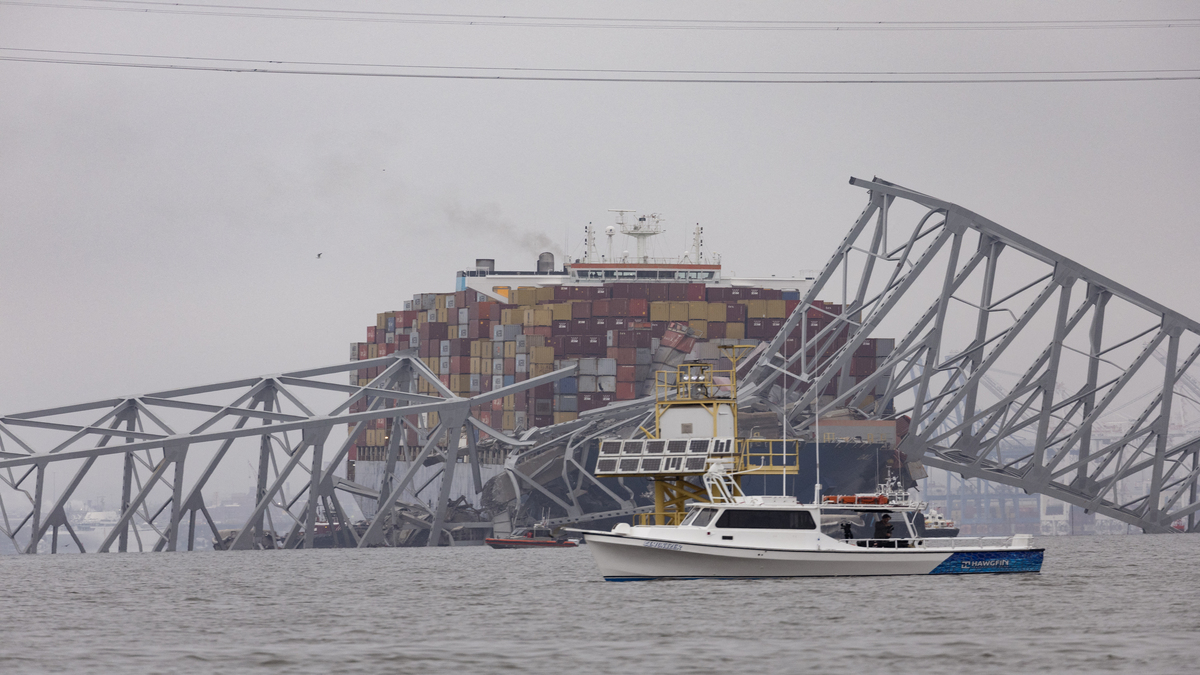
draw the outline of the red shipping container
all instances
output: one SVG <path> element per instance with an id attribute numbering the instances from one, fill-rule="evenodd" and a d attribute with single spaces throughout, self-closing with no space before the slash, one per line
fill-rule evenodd
<path id="1" fill-rule="evenodd" d="M 668 283 L 668 299 L 672 302 L 686 302 L 688 299 L 688 284 L 684 283 Z"/>
<path id="2" fill-rule="evenodd" d="M 593 317 L 607 317 L 610 313 L 610 300 L 605 299 L 603 300 L 596 300 L 592 302 L 591 312 Z"/>
<path id="3" fill-rule="evenodd" d="M 450 359 L 450 373 L 456 375 L 465 374 L 469 374 L 470 370 L 470 356 L 452 356 Z"/>
<path id="4" fill-rule="evenodd" d="M 531 335 L 542 336 L 548 338 L 553 335 L 553 331 L 551 327 L 547 326 L 534 326 L 536 327 L 526 326 L 523 331 L 527 335 Z"/>
<path id="5" fill-rule="evenodd" d="M 392 355 L 396 351 L 397 347 L 395 343 L 388 343 L 384 345 L 385 355 Z"/>
<path id="6" fill-rule="evenodd" d="M 765 299 L 763 292 L 764 289 L 754 287 L 745 289 L 745 293 L 742 298 L 749 299 Z"/>
<path id="7" fill-rule="evenodd" d="M 491 421 L 491 410 L 490 409 L 486 410 L 481 410 L 478 414 L 479 421 L 488 426 L 492 426 Z"/>
<path id="8" fill-rule="evenodd" d="M 635 391 L 636 387 L 634 382 L 624 382 L 618 381 L 617 384 L 615 395 L 616 400 L 632 400 L 636 398 Z"/>
<path id="9" fill-rule="evenodd" d="M 636 367 L 632 365 L 617 365 L 617 373 L 616 377 L 618 382 L 635 382 L 635 373 Z"/>
<path id="10" fill-rule="evenodd" d="M 516 371 L 516 365 L 515 367 L 516 358 L 504 358 L 503 361 L 503 375 L 515 375 Z"/>
<path id="11" fill-rule="evenodd" d="M 747 338 L 763 340 L 768 338 L 766 324 L 768 320 L 759 318 L 757 319 L 751 319 L 747 321 L 745 334 Z"/>
<path id="12" fill-rule="evenodd" d="M 573 319 L 571 323 L 571 334 L 576 335 L 587 335 L 591 334 L 592 328 L 592 321 L 589 319 Z"/>
<path id="13" fill-rule="evenodd" d="M 606 317 L 593 317 L 591 320 L 589 335 L 604 335 L 609 329 L 611 319 Z"/>
<path id="14" fill-rule="evenodd" d="M 358 360 L 367 360 L 369 357 L 369 349 L 366 343 L 358 343 Z"/>
<path id="15" fill-rule="evenodd" d="M 630 319 L 625 317 L 610 317 L 608 321 L 608 330 L 623 330 L 627 328 L 630 323 Z"/>
<path id="16" fill-rule="evenodd" d="M 590 335 L 585 337 L 584 354 L 588 356 L 603 356 L 607 348 L 606 345 L 607 341 L 606 336 L 600 335 Z"/>
<path id="17" fill-rule="evenodd" d="M 578 335 L 565 336 L 564 345 L 564 351 L 567 356 L 584 356 L 584 336 Z"/>
<path id="18" fill-rule="evenodd" d="M 660 338 L 664 337 L 667 328 L 668 322 L 650 322 L 650 332 L 652 338 Z"/>
<path id="19" fill-rule="evenodd" d="M 747 320 L 747 308 L 745 304 L 734 302 L 726 302 L 726 322 L 743 323 Z"/>
<path id="20" fill-rule="evenodd" d="M 708 287 L 706 291 L 706 300 L 709 302 L 721 302 L 727 300 L 726 295 L 727 289 L 723 287 Z"/>
<path id="21" fill-rule="evenodd" d="M 592 317 L 592 302 L 575 302 L 571 304 L 572 319 L 586 319 Z"/>
<path id="22" fill-rule="evenodd" d="M 670 301 L 670 285 L 665 283 L 656 283 L 654 284 L 646 284 L 647 290 L 647 298 L 649 302 Z"/>
<path id="23" fill-rule="evenodd" d="M 790 317 L 791 315 L 800 304 L 800 300 L 785 300 L 785 309 L 786 315 Z"/>
<path id="24" fill-rule="evenodd" d="M 376 343 L 376 326 L 368 326 L 366 334 L 367 335 L 366 342 L 369 343 Z"/>
<path id="25" fill-rule="evenodd" d="M 644 298 L 631 298 L 628 304 L 628 308 L 626 312 L 626 316 L 633 317 L 647 317 L 648 313 L 649 301 Z"/>
<path id="26" fill-rule="evenodd" d="M 746 294 L 746 289 L 738 287 L 731 287 L 725 291 L 725 301 L 734 301 L 748 298 Z"/>
<path id="27" fill-rule="evenodd" d="M 726 336 L 726 323 L 722 322 L 709 322 L 707 325 L 707 338 L 711 340 L 714 339 L 724 339 Z"/>
<path id="28" fill-rule="evenodd" d="M 616 355 L 615 357 L 619 365 L 636 365 L 636 348 L 632 347 L 618 347 L 616 350 Z"/>
<path id="29" fill-rule="evenodd" d="M 596 301 L 597 303 L 602 302 L 606 302 L 608 306 L 608 313 L 604 316 L 621 317 L 628 316 L 630 308 L 630 300 L 626 298 L 615 298 L 615 299 L 604 301 Z"/>
<path id="30" fill-rule="evenodd" d="M 555 299 L 558 302 L 569 300 L 572 298 L 572 291 L 570 286 L 559 285 L 554 287 Z"/>
<path id="31" fill-rule="evenodd" d="M 554 387 L 553 383 L 540 385 L 533 388 L 533 394 L 535 399 L 551 399 L 554 395 Z"/>
<path id="32" fill-rule="evenodd" d="M 552 321 L 551 331 L 551 335 L 556 336 L 566 335 L 572 333 L 572 321 L 567 320 Z"/>
<path id="33" fill-rule="evenodd" d="M 599 394 L 602 402 L 606 405 L 613 402 L 615 400 L 615 396 L 613 392 L 603 392 Z"/>
<path id="34" fill-rule="evenodd" d="M 687 301 L 705 301 L 706 297 L 706 286 L 702 283 L 689 283 L 687 286 Z"/>
<path id="35" fill-rule="evenodd" d="M 624 283 L 614 283 L 612 284 L 605 284 L 605 286 L 609 291 L 609 296 L 614 299 L 621 298 L 629 298 L 629 286 L 632 284 Z"/>
<path id="36" fill-rule="evenodd" d="M 653 285 L 648 283 L 634 283 L 630 285 L 628 297 L 632 299 L 639 299 L 648 300 L 650 297 L 650 290 Z"/>

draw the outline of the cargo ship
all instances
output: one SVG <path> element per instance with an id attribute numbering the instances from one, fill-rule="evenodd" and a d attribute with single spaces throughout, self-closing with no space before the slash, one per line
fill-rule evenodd
<path id="1" fill-rule="evenodd" d="M 690 249 L 678 258 L 654 258 L 648 253 L 650 240 L 663 232 L 661 219 L 653 214 L 627 219 L 628 211 L 618 211 L 616 225 L 606 228 L 607 252 L 603 254 L 594 228 L 585 228 L 584 255 L 558 266 L 552 253 L 540 253 L 532 270 L 497 270 L 493 259 L 476 259 L 474 268 L 457 272 L 453 292 L 415 294 L 399 309 L 378 313 L 375 324 L 366 327 L 365 341 L 350 345 L 351 360 L 365 360 L 411 348 L 451 392 L 467 398 L 576 364 L 577 375 L 496 400 L 471 412 L 478 421 L 514 439 L 575 421 L 581 413 L 653 395 L 654 374 L 688 361 L 708 363 L 725 371 L 733 366 L 720 349 L 734 345 L 754 347 L 774 338 L 812 284 L 815 275 L 739 277 L 724 274 L 719 256 L 710 256 L 703 250 L 703 228 L 695 226 Z M 844 471 L 822 454 L 824 482 L 850 492 L 872 488 L 889 466 L 906 476 L 904 459 L 894 453 L 897 422 L 870 421 L 847 409 L 821 421 L 823 453 L 844 447 Z M 500 443 L 488 444 L 484 433 L 479 448 L 480 478 L 488 487 L 479 492 L 467 472 L 454 472 L 451 494 L 486 519 L 497 518 L 500 510 L 516 525 L 523 514 L 554 512 L 555 504 L 538 493 L 520 495 L 502 476 L 510 450 Z M 346 468 L 349 481 L 377 490 L 385 473 L 386 445 L 396 429 L 390 420 L 377 420 L 356 439 Z M 892 340 L 871 339 L 855 352 L 847 382 L 856 383 L 872 373 L 891 349 Z M 743 411 L 740 434 L 748 438 L 780 438 L 778 413 L 764 409 Z M 419 468 L 411 498 L 420 505 L 436 497 L 440 468 L 433 464 Z M 807 335 L 816 335 L 842 310 L 838 304 L 815 302 L 806 310 Z M 437 425 L 433 415 L 402 423 L 405 447 L 420 447 L 426 430 Z M 747 490 L 778 490 L 780 480 L 794 482 L 785 489 L 802 491 L 808 478 L 802 470 L 796 475 L 748 481 Z M 816 437 L 792 438 L 800 461 L 814 452 Z M 379 374 L 376 367 L 351 372 L 352 384 L 363 386 Z M 619 489 L 643 499 L 646 491 L 635 479 L 625 479 Z M 613 250 L 617 233 L 635 240 L 634 252 Z M 785 339 L 789 352 L 814 345 L 803 345 L 799 327 Z M 358 499 L 365 516 L 374 515 L 374 500 Z M 428 384 L 419 382 L 418 393 L 436 394 Z M 401 455 L 396 471 L 408 470 Z M 352 411 L 366 410 L 366 402 L 359 402 Z M 836 394 L 836 382 L 825 395 Z"/>

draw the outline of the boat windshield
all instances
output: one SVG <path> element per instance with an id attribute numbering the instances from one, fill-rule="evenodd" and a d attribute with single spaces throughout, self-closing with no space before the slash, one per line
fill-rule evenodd
<path id="1" fill-rule="evenodd" d="M 722 528 L 747 529 L 802 529 L 809 530 L 816 529 L 816 524 L 810 512 L 806 510 L 781 510 L 773 509 L 767 510 L 727 509 L 719 518 L 716 526 Z"/>
<path id="2" fill-rule="evenodd" d="M 680 525 L 703 527 L 707 525 L 715 514 L 717 510 L 710 508 L 697 508 L 690 513 Z"/>

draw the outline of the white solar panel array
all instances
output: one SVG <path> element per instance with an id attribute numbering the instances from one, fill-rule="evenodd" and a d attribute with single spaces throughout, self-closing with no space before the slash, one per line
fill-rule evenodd
<path id="1" fill-rule="evenodd" d="M 602 442 L 595 472 L 596 476 L 618 476 L 668 474 L 672 475 L 693 474 L 704 474 L 710 459 L 732 459 L 735 449 L 734 438 L 703 438 L 698 439 L 650 440 L 645 439 L 625 440 L 611 440 Z"/>

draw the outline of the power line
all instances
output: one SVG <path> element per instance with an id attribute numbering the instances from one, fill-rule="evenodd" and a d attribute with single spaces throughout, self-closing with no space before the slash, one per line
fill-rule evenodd
<path id="1" fill-rule="evenodd" d="M 481 14 L 464 14 L 300 8 L 208 3 L 178 3 L 149 0 L 89 0 L 93 5 L 33 2 L 17 0 L 0 0 L 0 5 L 79 10 L 247 18 L 262 18 L 351 22 L 554 28 L 598 28 L 676 30 L 807 31 L 938 31 L 985 30 L 994 31 L 1200 28 L 1200 18 L 1158 19 L 1015 20 L 955 21 L 848 21 L 630 18 Z"/>
<path id="2" fill-rule="evenodd" d="M 220 63 L 334 67 L 345 68 L 367 68 L 472 72 L 547 73 L 655 75 L 660 76 L 693 75 L 744 76 L 845 76 L 858 77 L 973 76 L 981 78 L 1003 76 L 1105 76 L 1187 74 L 1200 75 L 1200 69 L 1120 69 L 1015 71 L 895 71 L 745 70 L 654 69 L 555 68 L 488 66 L 461 66 L 418 64 L 392 64 L 363 62 L 289 61 L 270 59 L 223 58 L 192 56 L 170 56 L 134 53 L 1 47 L 0 52 L 12 52 L 122 58 L 127 59 L 150 59 Z M 264 72 L 260 67 L 246 71 Z"/>
<path id="3" fill-rule="evenodd" d="M 278 60 L 216 59 L 203 57 L 139 55 L 53 50 L 35 50 L 0 47 L 0 52 L 34 52 L 94 57 L 98 59 L 63 58 L 58 56 L 0 56 L 0 61 L 188 71 L 422 79 L 570 82 L 734 84 L 947 84 L 1111 82 L 1200 80 L 1200 70 L 1026 71 L 996 71 L 988 73 L 971 73 L 959 71 L 875 72 L 766 71 L 632 71 L 592 69 L 507 69 L 448 66 L 406 66 L 325 62 L 297 62 Z M 159 61 L 98 60 L 99 57 L 154 59 Z M 307 66 L 347 68 L 346 70 L 314 69 Z M 411 72 L 419 69 L 436 69 L 441 72 Z M 364 67 L 390 70 L 349 70 Z M 492 74 L 503 69 L 511 74 Z M 263 64 L 262 68 L 245 64 Z M 533 72 L 557 74 L 521 74 Z M 757 77 L 766 74 L 776 77 Z"/>

